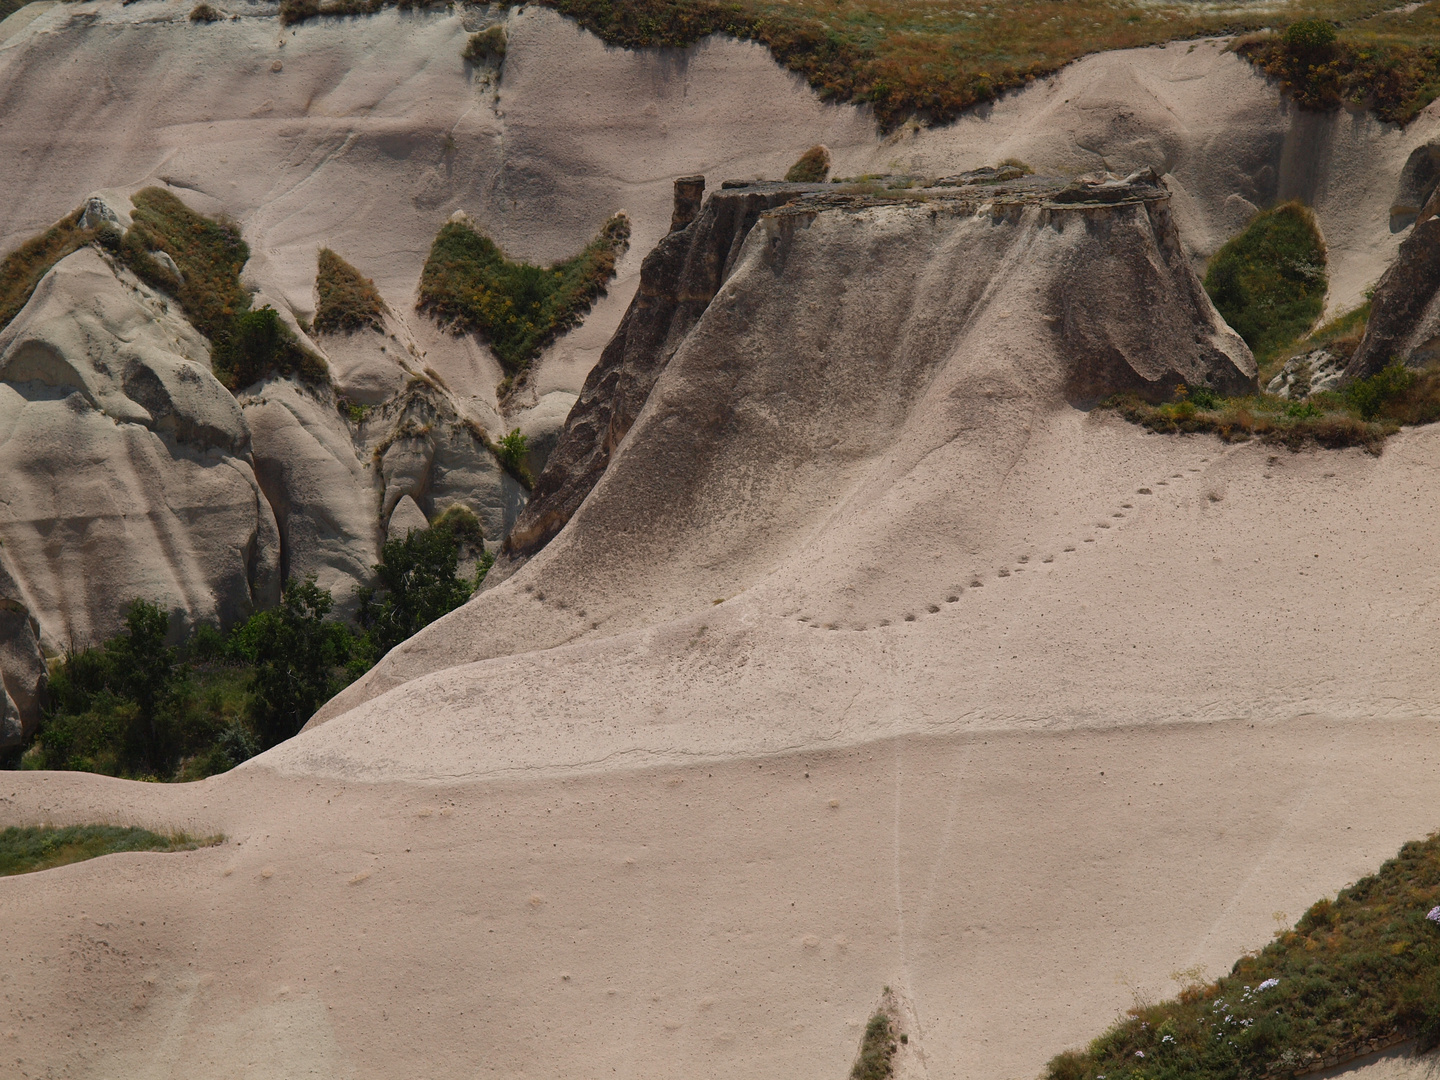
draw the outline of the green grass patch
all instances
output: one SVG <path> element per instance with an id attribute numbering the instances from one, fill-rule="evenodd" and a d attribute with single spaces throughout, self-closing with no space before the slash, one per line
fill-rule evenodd
<path id="1" fill-rule="evenodd" d="M 1399 1039 L 1416 1038 L 1422 1051 L 1440 1042 L 1440 876 L 1440 835 L 1407 844 L 1377 872 L 1313 905 L 1292 929 L 1282 932 L 1264 949 L 1241 958 L 1225 978 L 1186 987 L 1175 1000 L 1137 1007 L 1084 1050 L 1058 1055 L 1047 1066 L 1046 1080 L 1236 1080 L 1251 1077 L 1291 1077 L 1318 1069 L 1323 1061 L 1344 1060 Z"/>
<path id="2" fill-rule="evenodd" d="M 318 253 L 316 286 L 319 301 L 313 325 L 316 332 L 326 334 L 371 329 L 377 331 L 383 330 L 384 303 L 373 281 L 364 277 L 352 265 L 326 247 Z"/>
<path id="3" fill-rule="evenodd" d="M 437 235 L 422 273 L 418 307 L 457 333 L 473 332 L 487 341 L 509 376 L 519 375 L 553 337 L 577 324 L 614 275 L 616 259 L 628 245 L 631 224 L 622 214 L 608 220 L 597 237 L 577 256 L 548 268 L 509 261 L 494 241 L 463 221 L 448 222 Z"/>
<path id="4" fill-rule="evenodd" d="M 42 278 L 62 259 L 94 239 L 95 231 L 81 228 L 79 223 L 83 215 L 83 207 L 64 218 L 39 235 L 27 241 L 0 261 L 0 330 L 4 329 L 27 303 Z"/>
<path id="5" fill-rule="evenodd" d="M 887 1080 L 893 1073 L 892 1059 L 897 1048 L 892 1035 L 888 1018 L 882 1013 L 876 1013 L 869 1020 L 862 1038 L 860 1053 L 850 1073 L 851 1080 Z"/>
<path id="6" fill-rule="evenodd" d="M 153 851 L 160 852 L 186 851 L 221 843 L 223 836 L 195 838 L 183 833 L 162 835 L 141 828 L 106 825 L 9 827 L 0 832 L 0 877 L 39 871 L 119 852 Z"/>
<path id="7" fill-rule="evenodd" d="M 1294 201 L 1256 215 L 1243 232 L 1223 245 L 1210 260 L 1203 284 L 1219 312 L 1250 346 L 1259 363 L 1265 363 L 1308 333 L 1322 312 L 1328 283 L 1325 248 L 1311 211 Z"/>

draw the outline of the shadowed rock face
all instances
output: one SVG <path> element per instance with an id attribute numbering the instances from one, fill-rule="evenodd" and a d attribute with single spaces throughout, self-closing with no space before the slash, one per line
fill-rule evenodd
<path id="1" fill-rule="evenodd" d="M 1418 369 L 1440 358 L 1440 216 L 1440 193 L 1432 194 L 1411 233 L 1402 244 L 1397 255 L 1376 286 L 1367 330 L 1344 372 L 1346 380 L 1373 375 L 1395 359 Z"/>
<path id="2" fill-rule="evenodd" d="M 38 724 L 48 682 L 47 672 L 38 639 L 38 625 L 30 615 L 18 585 L 8 567 L 4 551 L 0 548 L 0 751 L 21 745 Z"/>
<path id="3" fill-rule="evenodd" d="M 891 193 L 816 186 L 768 184 L 725 188 L 711 196 L 693 222 L 666 236 L 644 261 L 640 290 L 589 379 L 490 580 L 499 583 L 561 530 L 593 488 L 645 404 L 660 374 L 712 304 L 756 223 L 764 220 L 778 288 L 785 288 L 784 257 L 796 229 L 805 229 L 821 215 L 840 215 L 858 223 L 865 212 L 918 216 L 928 231 L 944 229 L 970 250 L 963 261 L 968 269 L 985 266 L 994 278 L 972 273 L 953 279 L 970 292 L 960 310 L 979 311 L 996 282 L 1022 267 L 1036 279 L 1028 311 L 999 311 L 998 318 L 1045 325 L 1063 363 L 1054 389 L 1084 408 L 1123 390 L 1152 399 L 1167 397 L 1180 382 L 1234 394 L 1253 390 L 1255 370 L 1249 351 L 1219 317 L 1185 259 L 1170 212 L 1168 192 L 1152 172 L 1121 180 L 1067 183 L 1044 179 L 963 174 L 932 189 Z M 676 183 L 676 222 L 684 222 L 695 195 L 693 177 Z M 835 250 L 833 265 L 817 265 L 814 272 L 840 279 L 849 272 L 847 251 Z M 1057 246 L 1045 238 L 1063 234 L 1068 239 Z M 961 299 L 936 297 L 936 305 Z M 991 228 L 975 232 L 980 220 Z"/>
<path id="4" fill-rule="evenodd" d="M 709 199 L 697 216 L 696 205 L 703 190 L 703 177 L 677 180 L 674 228 L 644 260 L 638 291 L 618 329 L 587 379 L 563 432 L 487 581 L 500 582 L 562 529 L 608 466 L 610 455 L 629 430 L 664 367 L 706 309 L 733 266 L 743 242 L 762 213 L 798 197 L 810 189 L 802 185 L 771 184 L 723 191 Z"/>

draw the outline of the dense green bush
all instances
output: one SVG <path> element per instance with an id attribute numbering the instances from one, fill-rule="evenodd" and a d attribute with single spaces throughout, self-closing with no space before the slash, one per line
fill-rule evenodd
<path id="1" fill-rule="evenodd" d="M 1190 985 L 1174 1000 L 1138 1007 L 1084 1050 L 1060 1055 L 1048 1067 L 1046 1080 L 1240 1080 L 1250 1077 L 1291 1077 L 1316 1070 L 1323 1060 L 1343 1059 L 1399 1037 L 1416 1037 L 1424 1050 L 1440 1039 L 1440 836 L 1409 843 L 1377 873 L 1312 906 L 1298 923 L 1259 952 L 1242 957 L 1228 975 L 1209 985 Z"/>
<path id="2" fill-rule="evenodd" d="M 507 35 L 503 25 L 494 25 L 469 36 L 461 57 L 470 62 L 476 64 L 489 60 L 503 60 L 506 54 L 507 44 Z"/>
<path id="3" fill-rule="evenodd" d="M 388 541 L 382 548 L 381 562 L 374 567 L 378 585 L 361 590 L 360 624 L 365 628 L 371 654 L 376 660 L 431 622 L 466 602 L 475 587 L 458 575 L 460 544 L 452 521 L 439 520 L 428 529 L 411 531 L 405 538 Z"/>
<path id="4" fill-rule="evenodd" d="M 1211 260 L 1203 284 L 1222 316 L 1246 341 L 1262 364 L 1307 333 L 1322 313 L 1327 287 L 1326 252 L 1311 211 L 1296 201 L 1256 215 L 1244 231 L 1221 247 Z"/>
<path id="5" fill-rule="evenodd" d="M 343 623 L 327 618 L 334 604 L 330 593 L 318 587 L 313 576 L 286 584 L 280 607 L 254 615 L 232 633 L 231 651 L 251 668 L 249 716 L 261 750 L 295 736 L 322 704 L 349 683 L 356 673 L 347 667 L 361 650 L 352 631 Z"/>
<path id="6" fill-rule="evenodd" d="M 860 1053 L 851 1071 L 851 1080 L 887 1080 L 893 1073 L 892 1060 L 896 1047 L 888 1018 L 882 1013 L 877 1013 L 869 1019 L 863 1036 Z"/>
<path id="7" fill-rule="evenodd" d="M 786 182 L 811 183 L 823 182 L 829 174 L 831 160 L 828 149 L 821 144 L 810 148 L 790 167 L 785 176 Z"/>
<path id="8" fill-rule="evenodd" d="M 507 372 L 514 375 L 524 370 L 552 338 L 577 324 L 614 275 L 617 256 L 628 246 L 631 225 L 622 214 L 609 219 L 599 234 L 578 256 L 548 268 L 508 261 L 495 242 L 464 221 L 449 221 L 438 233 L 422 273 L 418 307 L 457 332 L 475 332 L 485 339 Z"/>

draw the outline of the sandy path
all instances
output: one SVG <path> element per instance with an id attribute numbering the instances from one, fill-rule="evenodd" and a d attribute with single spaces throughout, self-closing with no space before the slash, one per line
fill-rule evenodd
<path id="1" fill-rule="evenodd" d="M 1293 919 L 1309 902 L 1372 869 L 1404 840 L 1430 830 L 1439 789 L 1430 722 L 1334 722 L 1315 717 L 1077 733 L 910 736 L 856 747 L 606 775 L 458 785 L 367 784 L 282 778 L 257 765 L 197 786 L 158 789 L 88 777 L 11 774 L 0 794 L 0 821 L 134 819 L 226 831 L 226 845 L 192 854 L 119 856 L 2 882 L 5 994 L 0 1045 L 7 1076 L 402 1076 L 423 1061 L 426 1076 L 843 1076 L 866 1012 L 887 983 L 914 999 L 931 1077 L 1032 1076 L 1051 1053 L 1089 1038 L 1134 996 L 1170 993 L 1169 972 L 1204 963 L 1213 974 L 1268 938 L 1277 910 Z"/>

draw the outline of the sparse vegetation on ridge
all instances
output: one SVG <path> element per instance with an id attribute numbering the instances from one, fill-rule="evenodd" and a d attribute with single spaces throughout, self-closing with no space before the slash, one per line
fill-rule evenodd
<path id="1" fill-rule="evenodd" d="M 807 183 L 816 183 L 823 182 L 829 174 L 831 159 L 828 149 L 821 144 L 810 148 L 790 167 L 785 176 L 786 182 Z"/>
<path id="2" fill-rule="evenodd" d="M 1440 1044 L 1440 835 L 1407 844 L 1376 873 L 1313 905 L 1291 930 L 1282 931 L 1261 951 L 1242 957 L 1228 975 L 1212 983 L 1187 985 L 1176 999 L 1153 1005 L 1139 1005 L 1084 1050 L 1060 1054 L 1049 1063 L 1044 1080 L 1238 1080 L 1251 1077 L 1290 1078 L 1411 1037 L 1422 1051 Z"/>
<path id="3" fill-rule="evenodd" d="M 0 261 L 0 330 L 4 329 L 24 307 L 42 278 L 61 260 L 95 238 L 95 231 L 80 228 L 83 207 L 64 218 L 39 235 L 27 241 Z"/>
<path id="4" fill-rule="evenodd" d="M 373 282 L 329 248 L 324 248 L 318 253 L 316 287 L 319 301 L 313 325 L 315 332 L 325 334 L 354 331 L 363 329 L 382 330 L 385 304 Z"/>
<path id="5" fill-rule="evenodd" d="M 780 63 L 802 74 L 823 97 L 871 104 L 883 126 L 891 129 L 913 114 L 934 121 L 952 120 L 960 111 L 1056 71 L 1087 53 L 1265 29 L 1274 13 L 1171 3 L 1079 1 L 1058 5 L 1046 0 L 1022 0 L 940 8 L 920 0 L 541 0 L 614 44 L 629 46 L 687 46 L 714 32 L 766 44 Z M 1389 120 L 1407 116 L 1435 96 L 1436 86 L 1426 75 L 1440 40 L 1440 16 L 1429 4 L 1413 12 L 1367 0 L 1302 0 L 1286 9 L 1287 23 L 1323 18 L 1337 23 L 1343 52 L 1354 57 L 1356 73 L 1347 86 L 1350 97 L 1361 96 Z M 1405 100 L 1404 109 L 1392 109 L 1391 100 Z"/>
<path id="6" fill-rule="evenodd" d="M 223 16 L 217 9 L 208 3 L 203 2 L 193 7 L 189 15 L 189 21 L 196 23 L 211 23 L 222 20 Z"/>
<path id="7" fill-rule="evenodd" d="M 281 0 L 279 15 L 282 25 L 290 26 L 317 17 L 357 16 L 375 14 L 387 7 L 393 6 L 401 10 L 422 9 L 444 6 L 439 0 Z"/>
<path id="8" fill-rule="evenodd" d="M 221 843 L 223 836 L 195 838 L 183 833 L 161 835 L 142 828 L 108 825 L 9 827 L 0 832 L 0 876 L 10 876 L 49 869 L 113 853 L 146 851 L 165 852 L 186 851 Z"/>
<path id="9" fill-rule="evenodd" d="M 1295 200 L 1256 215 L 1245 230 L 1222 246 L 1210 260 L 1203 285 L 1220 313 L 1250 346 L 1258 363 L 1265 364 L 1308 332 L 1322 313 L 1328 284 L 1326 251 L 1311 210 Z"/>
<path id="10" fill-rule="evenodd" d="M 1436 43 L 1437 21 L 1433 13 L 1398 8 L 1357 23 L 1354 30 L 1342 38 L 1331 22 L 1315 19 L 1294 23 L 1282 33 L 1264 33 L 1240 42 L 1237 51 L 1279 82 L 1286 93 L 1302 107 L 1317 110 L 1335 110 L 1346 104 L 1369 107 L 1380 119 L 1403 124 L 1407 123 L 1440 94 L 1440 46 Z"/>
<path id="11" fill-rule="evenodd" d="M 121 238 L 117 230 L 101 228 L 99 241 L 147 284 L 174 295 L 193 324 L 212 341 L 212 366 L 218 379 L 234 392 L 260 379 L 275 375 L 292 375 L 312 384 L 327 384 L 329 374 L 322 360 L 303 347 L 272 308 L 251 309 L 251 296 L 240 284 L 240 273 L 250 256 L 237 224 L 224 219 L 214 220 L 194 212 L 172 193 L 152 186 L 134 194 L 133 227 Z M 181 271 L 179 279 L 152 253 L 165 252 Z"/>
<path id="12" fill-rule="evenodd" d="M 619 214 L 607 221 L 599 234 L 579 255 L 548 268 L 508 260 L 494 242 L 466 221 L 452 221 L 440 228 L 421 275 L 418 309 L 429 313 L 457 333 L 474 332 L 486 340 L 508 374 L 513 377 L 523 372 L 544 346 L 558 334 L 576 325 L 615 274 L 616 259 L 628 245 L 631 227 L 627 218 Z"/>
<path id="13" fill-rule="evenodd" d="M 1174 400 L 1157 406 L 1132 395 L 1119 395 L 1103 403 L 1129 420 L 1161 433 L 1210 432 L 1228 441 L 1244 441 L 1253 437 L 1296 450 L 1310 442 L 1326 448 L 1362 447 L 1378 455 L 1386 438 L 1405 425 L 1431 424 L 1440 419 L 1440 370 L 1413 371 L 1396 362 L 1370 378 L 1356 380 L 1337 391 L 1325 391 L 1296 402 L 1264 393 L 1244 398 L 1223 398 L 1203 388 L 1177 387 Z"/>

